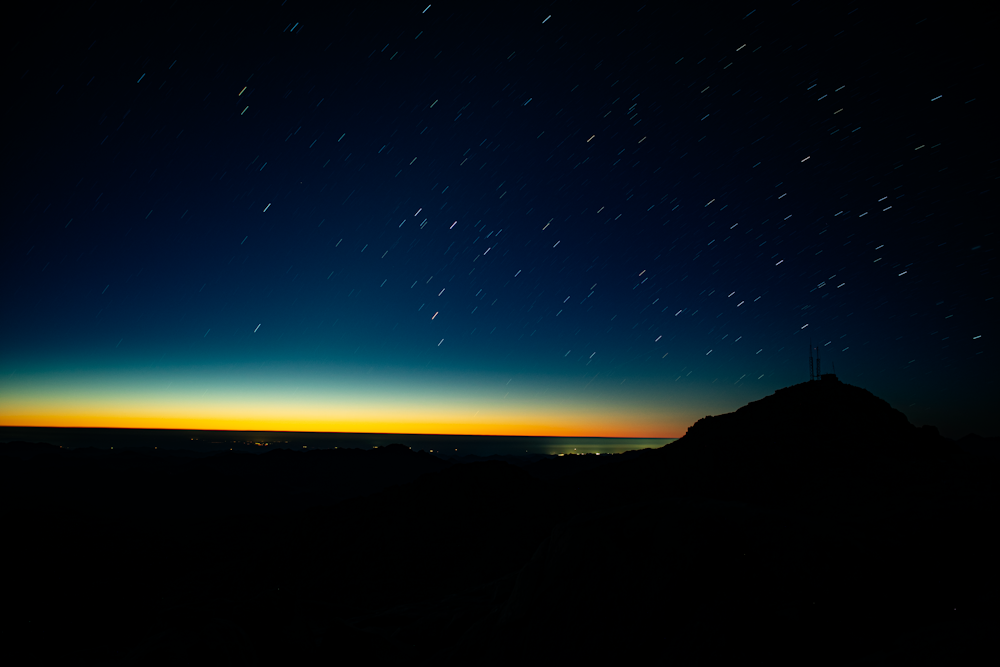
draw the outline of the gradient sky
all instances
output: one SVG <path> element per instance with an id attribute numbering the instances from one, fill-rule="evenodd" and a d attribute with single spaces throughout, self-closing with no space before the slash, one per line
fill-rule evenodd
<path id="1" fill-rule="evenodd" d="M 0 337 L 0 425 L 313 430 L 367 432 L 676 437 L 703 415 L 723 413 L 808 378 L 808 348 L 820 348 L 825 369 L 884 398 L 918 424 L 934 423 L 947 435 L 994 435 L 996 305 L 993 117 L 985 100 L 997 77 L 983 20 L 910 6 L 890 14 L 851 4 L 770 6 L 702 3 L 680 10 L 655 3 L 548 4 L 406 3 L 313 4 L 290 0 L 265 3 L 76 6 L 26 22 L 8 45 L 6 94 L 16 121 L 8 125 L 2 333 Z"/>

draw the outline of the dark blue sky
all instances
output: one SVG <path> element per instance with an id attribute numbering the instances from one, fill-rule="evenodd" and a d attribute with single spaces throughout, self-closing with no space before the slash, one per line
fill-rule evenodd
<path id="1" fill-rule="evenodd" d="M 3 424 L 209 427 L 675 437 L 702 415 L 723 412 L 807 378 L 810 341 L 844 381 L 870 389 L 919 424 L 936 423 L 946 435 L 997 434 L 993 419 L 996 316 L 992 191 L 997 175 L 987 88 L 997 79 L 982 21 L 939 6 L 880 13 L 859 5 L 698 5 L 682 11 L 644 3 L 503 5 L 399 3 L 345 6 L 289 2 L 81 7 L 31 21 L 8 46 L 9 127 L 4 236 L 4 321 L 0 366 Z"/>

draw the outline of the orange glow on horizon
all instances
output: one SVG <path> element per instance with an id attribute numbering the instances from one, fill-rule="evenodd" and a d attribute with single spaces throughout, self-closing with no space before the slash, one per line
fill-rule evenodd
<path id="1" fill-rule="evenodd" d="M 71 428 L 126 428 L 147 429 L 509 436 L 636 438 L 676 438 L 705 413 L 693 414 L 693 404 L 685 399 L 662 399 L 649 392 L 634 391 L 610 398 L 596 394 L 585 395 L 556 386 L 526 384 L 511 396 L 506 382 L 487 389 L 476 383 L 450 380 L 392 384 L 392 378 L 341 379 L 332 383 L 315 382 L 310 376 L 278 375 L 276 379 L 215 377 L 210 374 L 194 373 L 164 378 L 163 386 L 152 386 L 150 379 L 96 375 L 36 377 L 0 386 L 0 426 Z"/>
<path id="2" fill-rule="evenodd" d="M 568 423 L 564 420 L 541 423 L 517 420 L 503 422 L 475 421 L 454 422 L 433 420 L 355 421 L 340 420 L 333 422 L 324 420 L 220 417 L 176 417 L 125 415 L 119 416 L 78 414 L 14 415 L 8 416 L 0 421 L 0 425 L 13 427 L 100 428 L 239 431 L 397 434 L 572 437 L 672 438 L 680 435 L 666 435 L 650 426 L 589 422 L 585 425 Z M 682 435 L 686 426 L 677 430 Z"/>

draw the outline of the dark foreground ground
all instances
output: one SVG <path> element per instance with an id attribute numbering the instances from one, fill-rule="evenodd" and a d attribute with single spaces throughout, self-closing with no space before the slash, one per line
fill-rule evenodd
<path id="1" fill-rule="evenodd" d="M 615 455 L 457 462 L 404 448 L 204 455 L 137 450 L 67 449 L 36 443 L 0 444 L 0 479 L 4 493 L 5 654 L 30 656 L 23 664 L 81 663 L 147 665 L 205 662 L 239 665 L 363 663 L 452 664 L 602 660 L 683 664 L 893 665 L 990 664 L 997 659 L 999 442 L 974 436 L 955 442 L 909 425 L 903 415 L 861 388 L 825 381 L 789 387 L 731 414 L 699 420 L 684 438 L 661 449 Z"/>

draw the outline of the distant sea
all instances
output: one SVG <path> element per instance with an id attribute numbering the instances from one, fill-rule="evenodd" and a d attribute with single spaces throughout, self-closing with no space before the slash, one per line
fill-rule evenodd
<path id="1" fill-rule="evenodd" d="M 166 450 L 184 450 L 207 453 L 229 449 L 261 453 L 279 448 L 292 449 L 372 448 L 398 443 L 416 450 L 424 450 L 443 457 L 457 456 L 524 455 L 553 455 L 573 453 L 618 453 L 633 450 L 661 447 L 677 438 L 618 438 L 446 435 L 357 433 L 230 431 L 137 429 L 18 427 L 0 427 L 0 442 L 24 441 L 29 442 L 43 442 L 70 448 L 88 447 L 101 448 L 154 448 Z"/>

